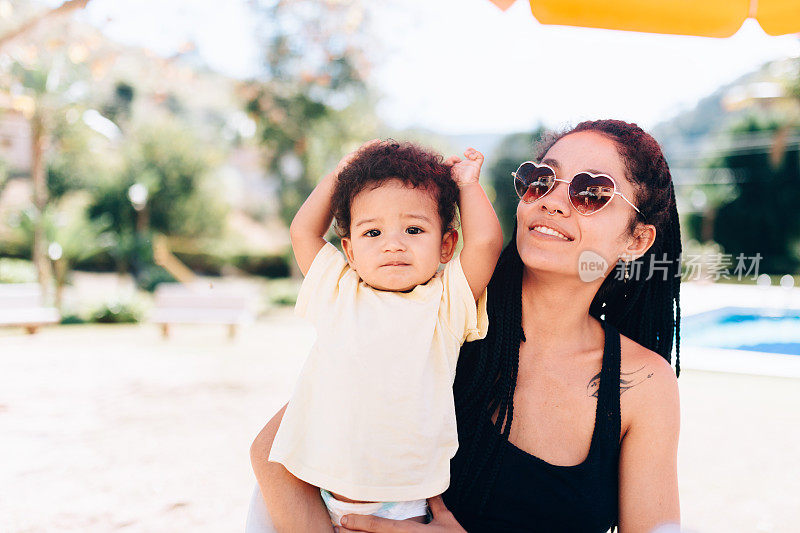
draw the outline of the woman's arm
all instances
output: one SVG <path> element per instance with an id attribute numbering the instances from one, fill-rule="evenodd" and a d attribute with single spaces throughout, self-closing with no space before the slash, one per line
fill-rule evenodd
<path id="1" fill-rule="evenodd" d="M 637 398 L 627 398 L 628 402 L 636 404 L 630 426 L 621 443 L 619 471 L 619 533 L 646 533 L 665 523 L 680 524 L 680 513 L 677 471 L 677 453 L 680 423 L 680 411 L 677 379 L 673 370 L 665 360 L 656 354 L 652 354 L 654 373 L 647 387 L 631 388 L 628 392 L 636 392 Z"/>
<path id="2" fill-rule="evenodd" d="M 272 521 L 279 532 L 320 532 L 329 533 L 333 531 L 329 515 L 322 501 L 318 487 L 309 484 L 295 477 L 279 463 L 267 461 L 271 447 L 286 408 L 285 404 L 265 426 L 255 439 L 250 448 L 251 463 Z"/>

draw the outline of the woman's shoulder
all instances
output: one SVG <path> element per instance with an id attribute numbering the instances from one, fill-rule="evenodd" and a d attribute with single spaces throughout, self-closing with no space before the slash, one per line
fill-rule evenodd
<path id="1" fill-rule="evenodd" d="M 673 369 L 669 362 L 659 354 L 645 347 L 633 340 L 621 334 L 620 333 L 621 356 L 621 376 L 628 375 L 633 377 L 633 374 L 651 374 L 655 380 L 670 383 L 677 384 L 677 380 Z M 641 373 L 638 369 L 642 369 Z"/>
<path id="2" fill-rule="evenodd" d="M 622 412 L 628 414 L 623 421 L 624 434 L 633 425 L 648 425 L 657 421 L 661 425 L 672 426 L 676 424 L 679 416 L 679 407 L 678 384 L 675 372 L 669 362 L 659 354 L 641 345 L 627 337 L 621 335 L 620 401 Z"/>

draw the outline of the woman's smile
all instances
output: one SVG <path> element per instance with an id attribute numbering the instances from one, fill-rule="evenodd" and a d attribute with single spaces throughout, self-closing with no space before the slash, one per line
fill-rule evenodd
<path id="1" fill-rule="evenodd" d="M 571 239 L 560 233 L 555 230 L 545 226 L 537 225 L 531 228 L 530 232 L 538 238 L 541 238 L 547 240 L 553 240 L 565 242 L 571 242 Z"/>

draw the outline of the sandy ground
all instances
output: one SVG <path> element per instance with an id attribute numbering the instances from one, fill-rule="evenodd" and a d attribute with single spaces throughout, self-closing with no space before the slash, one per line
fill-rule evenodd
<path id="1" fill-rule="evenodd" d="M 171 340 L 162 340 L 155 326 L 76 326 L 49 328 L 29 337 L 16 330 L 0 330 L 0 532 L 242 532 L 253 479 L 248 458 L 249 443 L 268 417 L 285 401 L 313 336 L 310 329 L 287 314 L 277 314 L 246 329 L 233 341 L 228 341 L 224 327 L 177 327 Z M 687 359 L 681 376 L 682 428 L 679 459 L 682 518 L 687 530 L 700 532 L 800 532 L 800 379 L 692 370 Z"/>

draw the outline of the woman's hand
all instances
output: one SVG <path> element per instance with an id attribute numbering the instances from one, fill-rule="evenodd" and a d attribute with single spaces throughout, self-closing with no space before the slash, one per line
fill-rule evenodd
<path id="1" fill-rule="evenodd" d="M 445 506 L 440 495 L 427 500 L 433 516 L 431 523 L 424 524 L 410 520 L 394 520 L 372 516 L 351 514 L 343 516 L 342 521 L 343 526 L 334 529 L 339 533 L 466 533 L 449 510 Z"/>
<path id="2" fill-rule="evenodd" d="M 473 183 L 478 183 L 482 164 L 484 160 L 484 156 L 478 151 L 472 148 L 468 148 L 464 153 L 465 160 L 457 156 L 453 156 L 444 161 L 444 164 L 452 167 L 452 177 L 459 187 Z"/>

